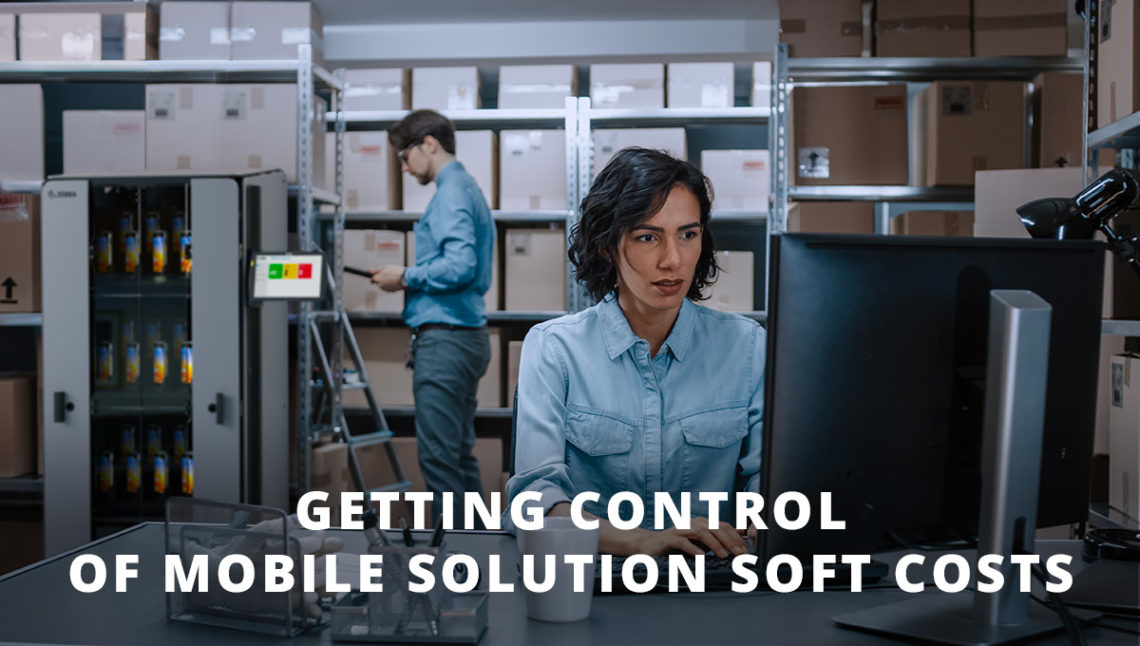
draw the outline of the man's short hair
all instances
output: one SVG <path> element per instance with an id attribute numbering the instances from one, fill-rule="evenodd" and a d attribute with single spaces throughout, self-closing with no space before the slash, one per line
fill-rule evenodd
<path id="1" fill-rule="evenodd" d="M 389 129 L 388 134 L 388 140 L 394 150 L 400 151 L 420 143 L 429 135 L 436 139 L 447 153 L 455 155 L 455 127 L 451 121 L 436 111 L 428 109 L 421 109 L 412 112 Z"/>
<path id="2" fill-rule="evenodd" d="M 716 263 L 714 241 L 708 226 L 712 200 L 712 189 L 706 177 L 692 164 L 675 158 L 661 151 L 633 147 L 620 150 L 595 179 L 580 208 L 581 218 L 571 231 L 568 255 L 576 270 L 576 278 L 593 298 L 600 301 L 617 288 L 617 271 L 615 262 L 622 237 L 636 225 L 652 217 L 663 207 L 670 192 L 674 187 L 681 186 L 691 191 L 699 203 L 702 232 L 701 251 L 687 297 L 692 300 L 704 300 L 703 289 L 714 282 L 719 269 Z"/>

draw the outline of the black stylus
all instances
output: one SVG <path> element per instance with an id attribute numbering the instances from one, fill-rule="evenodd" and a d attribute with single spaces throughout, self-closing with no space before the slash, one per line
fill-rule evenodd
<path id="1" fill-rule="evenodd" d="M 345 265 L 343 269 L 345 273 L 353 274 L 367 278 L 371 279 L 372 275 L 369 271 Z"/>

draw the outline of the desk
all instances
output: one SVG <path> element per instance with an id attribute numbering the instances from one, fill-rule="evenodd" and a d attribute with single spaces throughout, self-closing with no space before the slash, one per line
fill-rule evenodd
<path id="1" fill-rule="evenodd" d="M 326 628 L 312 631 L 292 640 L 166 620 L 163 578 L 163 524 L 147 523 L 0 578 L 0 641 L 67 644 L 187 644 L 265 645 L 274 643 L 303 645 L 332 643 Z M 516 592 L 490 595 L 489 626 L 480 646 L 512 645 L 653 644 L 879 644 L 896 642 L 835 627 L 830 616 L 914 597 L 895 589 L 868 590 L 860 593 L 841 592 L 776 594 L 765 591 L 743 596 L 728 592 L 662 595 L 595 596 L 590 619 L 573 624 L 546 624 L 527 619 L 522 585 L 516 585 Z M 139 554 L 139 576 L 124 593 L 113 593 L 113 570 L 106 591 L 82 595 L 70 586 L 68 571 L 73 556 L 90 552 L 113 564 L 115 554 Z M 449 547 L 474 555 L 484 570 L 488 553 L 503 554 L 504 569 L 513 573 L 517 555 L 514 539 L 509 535 L 487 532 L 450 534 Z M 1136 645 L 1138 637 L 1093 626 L 1084 630 L 1090 643 Z M 1041 553 L 1076 552 L 1076 542 L 1040 541 Z M 360 532 L 342 532 L 346 551 L 363 551 L 364 541 Z M 1064 634 L 1034 644 L 1068 644 Z M 1073 565 L 1074 572 L 1083 565 L 1077 557 Z"/>

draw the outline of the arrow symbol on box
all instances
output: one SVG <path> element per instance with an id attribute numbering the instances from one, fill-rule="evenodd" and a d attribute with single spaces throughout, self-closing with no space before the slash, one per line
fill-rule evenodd
<path id="1" fill-rule="evenodd" d="M 0 285 L 5 288 L 5 300 L 11 300 L 14 287 L 18 284 L 9 275 Z"/>

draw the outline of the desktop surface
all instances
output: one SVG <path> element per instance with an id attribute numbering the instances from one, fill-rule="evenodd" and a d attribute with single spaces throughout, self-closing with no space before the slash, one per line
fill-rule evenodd
<path id="1" fill-rule="evenodd" d="M 543 623 L 526 618 L 525 596 L 515 574 L 518 555 L 513 537 L 495 532 L 461 532 L 448 535 L 450 548 L 473 555 L 485 570 L 488 554 L 502 554 L 504 579 L 517 584 L 515 592 L 489 594 L 489 626 L 479 645 L 519 644 L 584 645 L 773 643 L 778 644 L 878 644 L 899 642 L 836 627 L 831 616 L 915 597 L 896 589 L 878 589 L 855 593 L 845 591 L 739 594 L 728 592 L 595 596 L 590 617 L 586 621 L 566 624 Z M 332 644 L 328 628 L 318 628 L 291 640 L 257 634 L 166 620 L 162 575 L 163 525 L 150 522 L 0 578 L 0 642 L 75 644 Z M 81 553 L 97 554 L 112 564 L 115 554 L 139 554 L 139 576 L 124 593 L 113 593 L 113 585 L 98 593 L 83 594 L 71 588 L 67 576 L 72 557 Z M 1089 626 L 1084 633 L 1092 644 L 1136 644 L 1137 636 Z M 1039 541 L 1040 553 L 1079 553 L 1078 541 Z M 344 540 L 346 552 L 362 552 L 366 543 L 361 532 L 336 532 Z M 1067 637 L 1061 633 L 1033 644 L 1067 644 Z M 1078 556 L 1072 563 L 1074 571 L 1085 566 Z M 487 576 L 485 572 L 480 587 L 485 589 Z M 891 561 L 890 554 L 875 557 Z"/>

